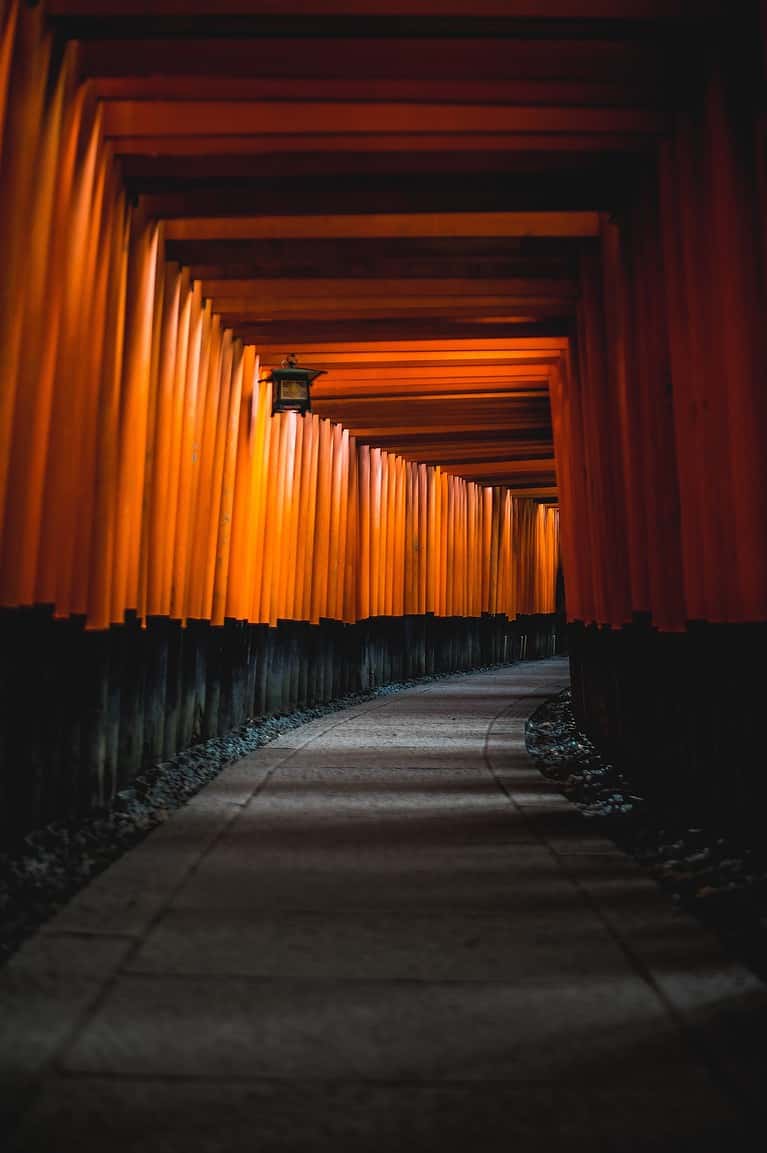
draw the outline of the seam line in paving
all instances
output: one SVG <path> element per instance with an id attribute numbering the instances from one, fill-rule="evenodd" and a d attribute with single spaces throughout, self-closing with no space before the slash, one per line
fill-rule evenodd
<path id="1" fill-rule="evenodd" d="M 506 989 L 518 989 L 520 981 L 489 977 L 472 978 L 448 978 L 389 976 L 384 977 L 347 975 L 341 976 L 291 976 L 287 977 L 230 970 L 222 972 L 199 971 L 167 972 L 137 968 L 133 968 L 120 974 L 123 979 L 140 982 L 156 983 L 169 982 L 194 983 L 214 980 L 218 983 L 284 986 L 309 985 L 327 988 L 351 985 L 360 986 L 427 986 L 431 988 L 452 988 L 459 987 L 474 990 L 481 985 Z M 525 979 L 525 988 L 549 988 L 549 980 Z"/>
<path id="2" fill-rule="evenodd" d="M 513 792 L 498 775 L 494 767 L 491 749 L 493 727 L 499 718 L 505 715 L 523 725 L 529 714 L 526 710 L 531 698 L 525 697 L 514 702 L 495 717 L 489 724 L 485 740 L 485 758 L 489 771 L 500 788 L 523 819 L 539 843 L 545 847 L 579 893 L 584 903 L 599 920 L 638 976 L 647 984 L 677 1028 L 691 1054 L 702 1064 L 716 1085 L 725 1093 L 732 1103 L 745 1110 L 756 1124 L 759 1119 L 758 1110 L 748 1094 L 739 1086 L 736 1078 L 727 1072 L 695 1026 L 667 995 L 655 977 L 650 966 L 642 960 L 614 926 L 603 910 L 599 901 L 583 886 L 578 877 L 565 868 L 561 854 L 537 828 L 534 820 L 514 798 Z"/>
<path id="3" fill-rule="evenodd" d="M 445 1092 L 461 1087 L 475 1091 L 484 1084 L 476 1079 L 452 1077 L 448 1080 L 414 1076 L 399 1079 L 387 1077 L 301 1077 L 275 1075 L 260 1073 L 249 1076 L 241 1074 L 204 1074 L 161 1072 L 149 1074 L 124 1071 L 95 1071 L 62 1069 L 56 1072 L 56 1079 L 62 1081 L 109 1082 L 151 1086 L 155 1083 L 252 1087 L 261 1084 L 265 1085 L 294 1086 L 301 1085 L 332 1088 L 380 1088 L 385 1087 L 402 1090 L 431 1088 Z M 507 1076 L 503 1082 L 492 1082 L 488 1090 L 493 1092 L 501 1085 L 523 1088 L 533 1086 L 550 1089 L 552 1085 L 551 1079 L 524 1074 L 524 1077 Z M 573 1091 L 564 1086 L 561 1092 Z"/>
<path id="4" fill-rule="evenodd" d="M 347 710 L 333 715 L 333 721 L 318 733 L 313 733 L 299 746 L 286 749 L 286 756 L 266 772 L 244 804 L 231 805 L 231 814 L 173 887 L 168 892 L 153 916 L 138 934 L 114 934 L 131 942 L 131 946 L 100 988 L 94 998 L 82 1011 L 68 1032 L 41 1068 L 38 1091 L 47 1073 L 53 1069 L 60 1075 L 64 1070 L 62 1063 L 103 1007 L 118 980 L 131 971 L 127 968 L 140 951 L 146 940 L 167 912 L 175 897 L 193 876 L 201 864 L 220 842 L 240 813 L 263 791 L 279 769 L 316 740 L 349 719 Z M 363 714 L 382 706 L 399 693 L 363 703 Z M 415 686 L 402 692 L 416 695 L 429 690 L 429 686 Z M 179 812 L 179 818 L 183 817 L 184 807 Z M 138 846 L 139 850 L 147 841 Z"/>
<path id="5" fill-rule="evenodd" d="M 121 931 L 112 929 L 101 931 L 96 928 L 80 929 L 75 928 L 47 929 L 44 925 L 39 928 L 39 934 L 51 938 L 81 939 L 85 940 L 96 937 L 100 940 L 132 941 L 140 934 L 136 932 Z"/>

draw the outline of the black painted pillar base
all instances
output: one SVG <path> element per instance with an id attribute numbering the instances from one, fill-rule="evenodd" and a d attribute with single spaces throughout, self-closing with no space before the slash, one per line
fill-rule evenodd
<path id="1" fill-rule="evenodd" d="M 659 633 L 646 620 L 636 619 L 633 625 L 617 630 L 572 624 L 568 627 L 574 708 L 579 724 L 603 754 L 626 770 L 642 791 L 659 807 L 691 821 L 760 830 L 767 796 L 767 760 L 762 719 L 764 704 L 763 680 L 751 671 L 767 640 L 767 623 L 736 625 L 690 624 L 684 633 Z"/>
<path id="2" fill-rule="evenodd" d="M 252 718 L 287 713 L 395 682 L 437 673 L 450 673 L 527 657 L 545 657 L 556 653 L 561 622 L 550 616 L 521 617 L 511 623 L 503 616 L 485 615 L 478 618 L 439 618 L 431 615 L 368 619 L 357 623 L 280 621 L 275 629 L 228 619 L 221 628 L 196 619 L 182 624 L 162 617 L 150 618 L 143 627 L 133 613 L 123 624 L 104 631 L 86 631 L 83 620 L 55 620 L 49 608 L 0 610 L 0 841 L 57 818 L 67 818 L 110 803 L 115 793 L 142 770 L 195 743 L 226 732 Z"/>

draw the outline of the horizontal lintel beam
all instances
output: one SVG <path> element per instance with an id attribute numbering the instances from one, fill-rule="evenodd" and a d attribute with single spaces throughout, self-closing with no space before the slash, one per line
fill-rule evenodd
<path id="1" fill-rule="evenodd" d="M 485 278 L 447 277 L 417 277 L 408 279 L 379 277 L 290 278 L 278 279 L 268 283 L 251 279 L 235 278 L 202 279 L 203 296 L 241 299 L 261 303 L 279 300 L 337 297 L 380 298 L 442 297 L 524 299 L 573 300 L 577 291 L 574 281 L 566 279 L 508 277 L 510 278 Z"/>
<path id="2" fill-rule="evenodd" d="M 464 0 L 47 0 L 46 7 L 50 14 L 58 16 L 129 16 L 133 17 L 170 16 L 281 15 L 296 16 L 453 16 L 498 17 L 527 20 L 533 19 L 595 21 L 613 20 L 642 21 L 648 20 L 665 22 L 694 12 L 701 0 L 472 0 L 471 4 Z"/>
<path id="3" fill-rule="evenodd" d="M 372 153 L 462 153 L 495 151 L 504 154 L 515 152 L 553 154 L 610 153 L 627 152 L 646 153 L 649 137 L 615 132 L 573 133 L 567 134 L 522 132 L 514 133 L 382 133 L 372 137 L 364 133 L 214 134 L 121 135 L 110 139 L 114 150 L 120 156 L 177 156 L 181 157 L 256 156 L 283 153 L 302 155 L 314 153 L 359 153 L 368 156 Z"/>
<path id="4" fill-rule="evenodd" d="M 590 133 L 656 135 L 664 128 L 665 120 L 656 110 L 630 107 L 552 107 L 428 103 L 340 101 L 230 101 L 116 100 L 103 103 L 104 133 L 109 138 L 130 137 L 230 135 L 354 134 L 363 136 L 372 144 L 377 134 L 405 133 L 410 134 L 446 133 L 455 136 L 465 133 L 541 133 L 586 135 Z"/>

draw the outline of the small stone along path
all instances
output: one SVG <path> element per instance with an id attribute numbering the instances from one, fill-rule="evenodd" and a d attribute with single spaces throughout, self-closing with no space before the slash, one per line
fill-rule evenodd
<path id="1" fill-rule="evenodd" d="M 767 991 L 755 975 L 724 956 L 715 938 L 666 902 L 651 879 L 606 839 L 540 774 L 524 750 L 524 720 L 567 683 L 567 662 L 555 659 L 434 682 L 313 720 L 225 769 L 211 784 L 83 890 L 0 970 L 0 1124 L 7 1153 L 247 1153 L 341 1150 L 381 1153 L 463 1150 L 709 1153 L 754 1146 L 748 1125 L 764 1133 Z"/>

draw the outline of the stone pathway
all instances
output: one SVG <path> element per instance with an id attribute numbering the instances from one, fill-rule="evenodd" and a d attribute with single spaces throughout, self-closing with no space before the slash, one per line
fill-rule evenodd
<path id="1" fill-rule="evenodd" d="M 760 1117 L 767 1004 L 762 983 L 723 955 L 698 925 L 672 913 L 649 881 L 542 778 L 524 752 L 523 719 L 567 682 L 566 662 L 553 660 L 439 681 L 311 722 L 239 762 L 89 886 L 0 972 L 0 1098 L 9 1151 L 28 1153 L 265 1153 L 269 1151 L 539 1151 L 708 1152 L 755 1147 L 740 1126 Z"/>

